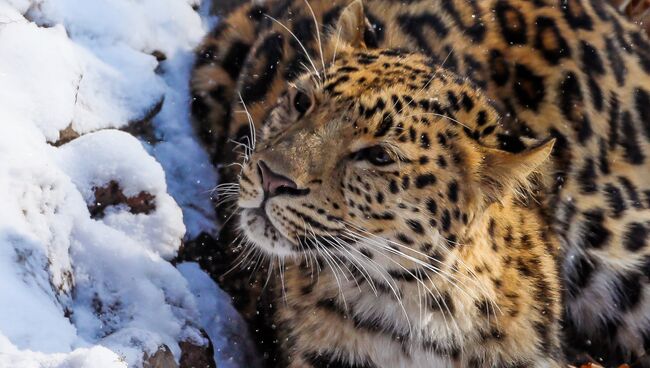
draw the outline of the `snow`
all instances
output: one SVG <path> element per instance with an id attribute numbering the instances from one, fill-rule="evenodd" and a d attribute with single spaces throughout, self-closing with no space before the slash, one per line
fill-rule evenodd
<path id="1" fill-rule="evenodd" d="M 142 367 L 144 353 L 151 355 L 162 345 L 168 346 L 177 361 L 181 354 L 179 343 L 207 344 L 199 329 L 205 329 L 215 347 L 215 358 L 221 368 L 252 367 L 252 347 L 241 318 L 235 311 L 228 298 L 196 264 L 187 263 L 175 268 L 171 263 L 183 241 L 204 232 L 216 233 L 210 194 L 217 176 L 192 131 L 189 119 L 188 83 L 193 49 L 214 20 L 195 11 L 196 0 L 0 0 L 0 221 L 0 367 Z M 161 106 L 161 110 L 152 120 L 153 136 L 138 138 L 117 129 L 140 124 Z M 96 194 L 114 185 L 127 201 L 116 203 L 101 203 Z M 138 209 L 129 200 L 136 202 L 146 197 L 148 205 Z"/>
<path id="2" fill-rule="evenodd" d="M 128 197 L 136 196 L 139 192 L 144 191 L 156 197 L 156 211 L 148 215 L 142 214 L 133 214 L 123 209 L 111 210 L 100 220 L 105 224 L 126 234 L 143 246 L 167 259 L 173 258 L 185 232 L 181 211 L 167 191 L 162 167 L 154 158 L 147 155 L 139 141 L 126 133 L 113 130 L 104 130 L 82 136 L 63 146 L 58 150 L 57 161 L 62 170 L 69 176 L 82 195 L 86 203 L 91 203 L 94 199 L 93 188 L 100 187 L 113 180 L 118 181 L 124 194 Z M 132 157 L 142 157 L 135 162 Z M 87 157 L 93 157 L 92 162 L 88 161 Z M 112 149 L 119 146 L 119 150 Z"/>
<path id="3" fill-rule="evenodd" d="M 244 322 L 231 303 L 228 295 L 214 284 L 206 273 L 202 271 L 196 263 L 181 263 L 176 267 L 190 283 L 190 288 L 196 299 L 201 318 L 201 324 L 207 332 L 215 348 L 215 353 L 220 368 L 254 367 L 262 365 L 259 359 L 253 354 L 254 348 L 245 330 L 240 330 Z M 211 313 L 217 309 L 222 312 L 218 314 Z"/>
<path id="4" fill-rule="evenodd" d="M 32 352 L 20 351 L 7 340 L 4 336 L 0 335 L 0 352 L 4 352 L 0 357 L 0 367 L 42 368 L 58 368 L 81 367 L 108 368 L 127 368 L 127 363 L 120 357 L 105 347 L 97 346 L 90 348 L 83 348 L 77 349 L 68 354 L 45 354 L 37 352 Z"/>

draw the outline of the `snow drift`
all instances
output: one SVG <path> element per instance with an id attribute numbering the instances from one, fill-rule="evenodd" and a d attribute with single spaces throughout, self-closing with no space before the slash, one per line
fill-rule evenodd
<path id="1" fill-rule="evenodd" d="M 0 367 L 136 367 L 165 345 L 178 363 L 184 346 L 207 347 L 212 339 L 220 368 L 249 366 L 242 359 L 244 349 L 251 349 L 240 320 L 225 294 L 194 264 L 181 264 L 178 270 L 170 263 L 185 238 L 215 230 L 209 191 L 217 180 L 206 156 L 195 140 L 188 121 L 187 80 L 192 60 L 191 51 L 205 32 L 207 18 L 199 16 L 197 0 L 0 0 L 0 237 Z M 151 130 L 139 140 L 127 132 L 141 125 Z"/>

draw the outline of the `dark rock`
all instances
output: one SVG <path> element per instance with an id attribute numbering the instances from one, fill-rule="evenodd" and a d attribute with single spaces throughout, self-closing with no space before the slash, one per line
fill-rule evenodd
<path id="1" fill-rule="evenodd" d="M 178 368 L 178 364 L 176 362 L 172 353 L 169 348 L 165 345 L 161 345 L 158 349 L 153 355 L 149 356 L 145 352 L 143 359 L 143 368 Z"/>
<path id="2" fill-rule="evenodd" d="M 181 353 L 180 364 L 180 368 L 217 368 L 217 365 L 214 360 L 214 348 L 206 332 L 201 330 L 202 335 L 208 341 L 207 345 L 201 346 L 196 345 L 190 342 L 180 342 Z"/>
<path id="3" fill-rule="evenodd" d="M 57 147 L 67 143 L 79 137 L 80 135 L 79 133 L 75 131 L 72 127 L 72 123 L 71 123 L 64 129 L 59 132 L 59 139 L 55 142 L 51 144 Z"/>
<path id="4" fill-rule="evenodd" d="M 155 210 L 154 196 L 147 192 L 143 191 L 132 197 L 127 197 L 123 192 L 117 181 L 110 181 L 107 185 L 93 188 L 95 200 L 88 207 L 90 213 L 92 218 L 103 218 L 106 207 L 122 204 L 126 204 L 129 208 L 130 212 L 134 214 L 148 214 Z"/>

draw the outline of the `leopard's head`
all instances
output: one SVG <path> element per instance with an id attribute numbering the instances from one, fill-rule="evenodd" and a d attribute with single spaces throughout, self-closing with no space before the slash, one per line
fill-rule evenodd
<path id="1" fill-rule="evenodd" d="M 247 239 L 266 252 L 278 256 L 300 256 L 309 252 L 353 259 L 373 258 L 387 267 L 396 259 L 420 258 L 452 247 L 464 237 L 489 206 L 497 204 L 527 183 L 528 178 L 549 156 L 552 146 L 550 141 L 514 154 L 501 149 L 497 135 L 502 133 L 499 115 L 487 97 L 468 81 L 434 64 L 422 54 L 390 49 L 370 49 L 365 46 L 362 33 L 366 21 L 361 3 L 357 0 L 342 12 L 336 31 L 325 44 L 325 55 L 331 55 L 332 62 L 323 69 L 304 74 L 290 84 L 269 115 L 252 153 L 245 163 L 241 172 L 238 205 L 241 210 L 240 225 Z"/>

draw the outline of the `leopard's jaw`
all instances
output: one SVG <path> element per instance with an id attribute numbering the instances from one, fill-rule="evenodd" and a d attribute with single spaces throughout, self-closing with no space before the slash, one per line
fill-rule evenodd
<path id="1" fill-rule="evenodd" d="M 273 224 L 262 208 L 242 210 L 240 217 L 240 227 L 244 232 L 246 239 L 269 255 L 282 258 L 287 257 L 296 257 L 296 251 L 293 245 Z"/>

